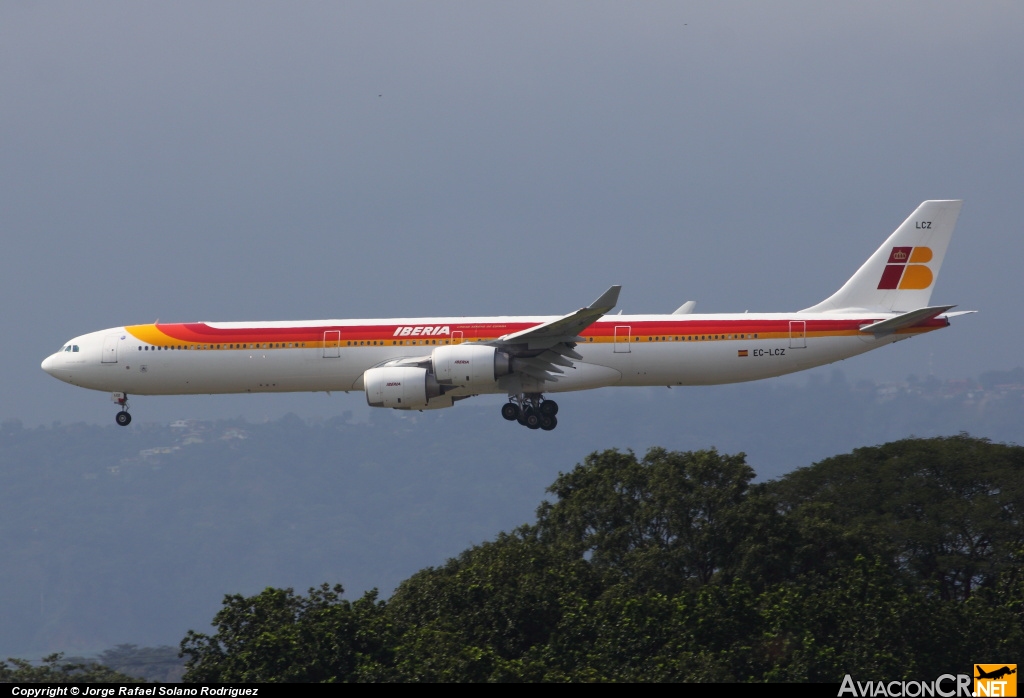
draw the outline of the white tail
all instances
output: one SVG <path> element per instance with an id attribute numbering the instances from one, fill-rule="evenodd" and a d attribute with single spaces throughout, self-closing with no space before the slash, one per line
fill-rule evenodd
<path id="1" fill-rule="evenodd" d="M 885 242 L 836 293 L 820 303 L 800 312 L 825 312 L 866 310 L 890 312 L 904 312 L 928 306 L 932 292 L 962 205 L 960 200 L 924 201 Z"/>

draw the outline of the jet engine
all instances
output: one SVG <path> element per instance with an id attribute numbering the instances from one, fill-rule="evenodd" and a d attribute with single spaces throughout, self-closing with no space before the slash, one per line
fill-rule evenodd
<path id="1" fill-rule="evenodd" d="M 507 353 L 490 346 L 468 344 L 440 346 L 433 350 L 431 357 L 432 365 L 437 382 L 443 385 L 451 385 L 469 387 L 489 387 L 500 377 L 512 373 L 511 358 Z"/>
<path id="2" fill-rule="evenodd" d="M 435 377 L 424 368 L 412 367 L 380 367 L 368 369 L 363 375 L 365 394 L 369 405 L 375 407 L 389 407 L 399 409 L 423 409 L 428 407 L 428 400 L 441 396 L 442 390 Z"/>

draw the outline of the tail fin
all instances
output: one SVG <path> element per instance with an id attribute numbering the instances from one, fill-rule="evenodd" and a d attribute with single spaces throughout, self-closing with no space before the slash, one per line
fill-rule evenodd
<path id="1" fill-rule="evenodd" d="M 820 303 L 800 312 L 853 311 L 863 309 L 890 312 L 904 312 L 928 306 L 933 288 L 962 205 L 962 200 L 924 201 L 910 216 L 836 293 Z"/>

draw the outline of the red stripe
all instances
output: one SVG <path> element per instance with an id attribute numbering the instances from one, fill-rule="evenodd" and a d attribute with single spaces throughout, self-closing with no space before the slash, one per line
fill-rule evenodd
<path id="1" fill-rule="evenodd" d="M 354 338 L 371 340 L 450 339 L 452 334 L 407 336 L 395 337 L 395 330 L 401 327 L 442 327 L 444 322 L 404 325 L 394 324 L 378 325 L 263 328 L 215 328 L 203 323 L 179 323 L 159 324 L 157 329 L 174 339 L 186 342 L 199 343 L 321 342 L 326 331 L 340 331 L 342 341 Z M 732 320 L 663 320 L 636 322 L 604 321 L 596 323 L 581 333 L 583 337 L 610 338 L 614 336 L 616 326 L 628 325 L 633 336 L 647 335 L 660 336 L 773 333 L 789 333 L 791 319 L 773 320 L 742 319 Z M 536 323 L 478 323 L 454 324 L 448 323 L 451 333 L 462 332 L 465 339 L 480 338 L 492 338 L 533 327 Z M 856 331 L 862 326 L 883 318 L 869 317 L 829 320 L 797 320 L 806 323 L 806 331 L 810 333 Z M 933 319 L 916 327 L 921 328 L 945 327 L 945 320 Z M 880 284 L 879 288 L 891 288 Z"/>

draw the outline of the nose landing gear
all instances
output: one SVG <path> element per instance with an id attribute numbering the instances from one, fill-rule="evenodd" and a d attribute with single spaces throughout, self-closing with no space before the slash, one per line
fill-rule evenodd
<path id="1" fill-rule="evenodd" d="M 130 414 L 128 411 L 128 394 L 115 392 L 110 395 L 113 402 L 121 407 L 121 411 L 116 414 L 115 419 L 116 423 L 121 426 L 126 426 L 130 424 L 132 419 Z"/>
<path id="2" fill-rule="evenodd" d="M 546 400 L 538 393 L 509 395 L 509 402 L 502 406 L 501 411 L 502 417 L 509 421 L 516 421 L 530 429 L 541 429 L 547 431 L 553 430 L 557 425 L 556 415 L 558 411 L 558 404 L 552 400 Z"/>

